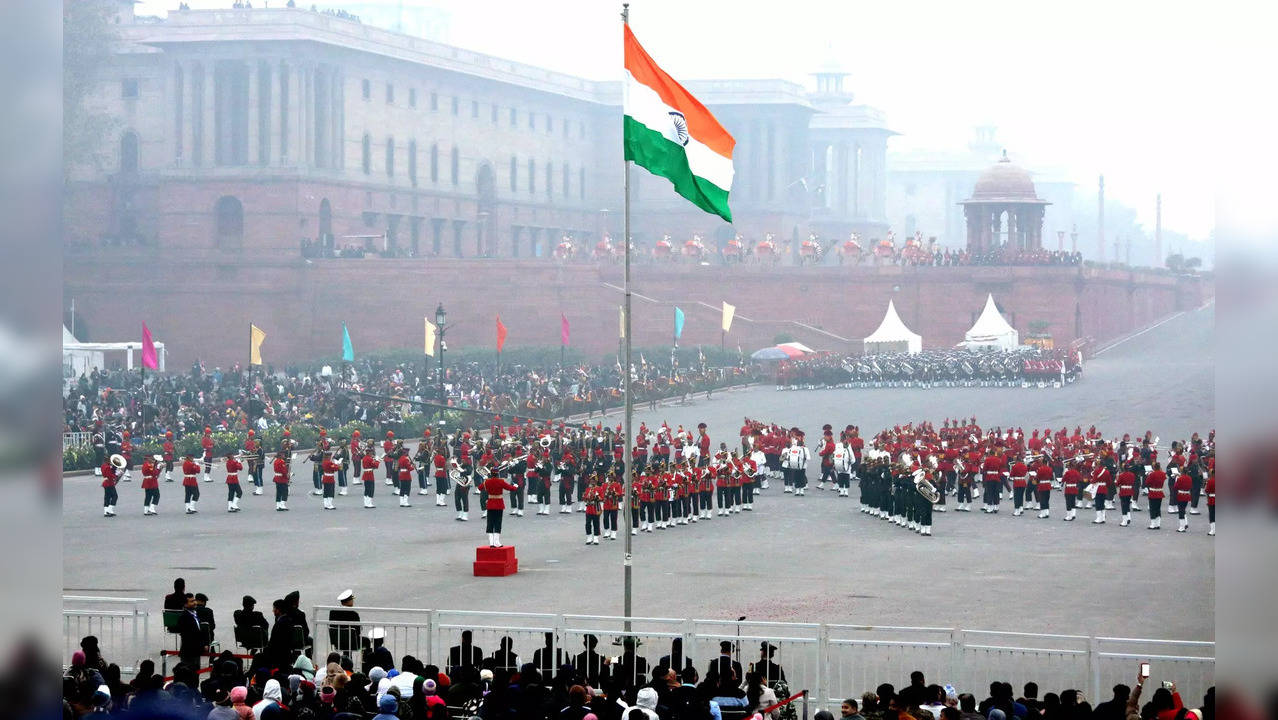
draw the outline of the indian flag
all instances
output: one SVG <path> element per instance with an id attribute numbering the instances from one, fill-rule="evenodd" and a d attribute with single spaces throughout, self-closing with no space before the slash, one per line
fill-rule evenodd
<path id="1" fill-rule="evenodd" d="M 678 193 L 702 209 L 731 222 L 728 197 L 733 177 L 732 153 L 735 141 L 703 105 L 657 65 L 638 42 L 629 27 L 624 25 L 624 60 L 626 75 L 623 93 L 624 127 L 624 157 L 657 175 L 669 179 Z"/>

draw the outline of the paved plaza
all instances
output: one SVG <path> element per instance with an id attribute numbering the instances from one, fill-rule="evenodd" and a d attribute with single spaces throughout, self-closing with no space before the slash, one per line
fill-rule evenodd
<path id="1" fill-rule="evenodd" d="M 1214 640 L 1214 539 L 1206 536 L 1206 515 L 1194 516 L 1189 534 L 1176 534 L 1174 520 L 1158 532 L 1147 531 L 1140 513 L 1132 527 L 1093 526 L 1089 510 L 1072 523 L 1062 522 L 1060 507 L 1052 519 L 950 512 L 936 515 L 935 536 L 925 538 L 856 511 L 857 500 L 815 490 L 802 499 L 782 494 L 776 484 L 757 501 L 754 512 L 635 537 L 635 614 L 644 616 L 765 619 Z M 224 484 L 203 484 L 199 515 L 183 515 L 180 483 L 162 484 L 161 515 L 143 518 L 139 482 L 121 485 L 117 519 L 102 519 L 97 479 L 83 476 L 66 478 L 63 520 L 63 587 L 68 594 L 150 597 L 156 610 L 175 576 L 186 577 L 188 590 L 208 594 L 221 622 L 228 626 L 242 594 L 253 594 L 268 614 L 271 600 L 297 588 L 305 605 L 330 604 L 341 589 L 353 587 L 362 606 L 617 614 L 622 610 L 622 541 L 584 546 L 583 514 L 549 516 L 506 517 L 503 539 L 517 547 L 521 572 L 501 579 L 471 577 L 474 547 L 484 541 L 482 517 L 473 499 L 470 523 L 454 522 L 452 508 L 434 507 L 434 496 L 412 496 L 412 508 L 398 508 L 385 485 L 377 485 L 377 509 L 362 509 L 357 494 L 338 498 L 336 512 L 323 512 L 307 483 L 295 484 L 288 514 L 273 512 L 271 495 L 245 497 L 241 514 L 226 514 Z M 712 440 L 734 442 L 743 415 L 819 433 L 822 424 L 858 424 L 866 434 L 897 423 L 975 415 L 981 426 L 1070 427 L 1095 423 L 1107 436 L 1151 430 L 1166 442 L 1214 427 L 1214 306 L 1175 317 L 1102 353 L 1088 363 L 1082 381 L 1064 389 L 977 388 L 793 391 L 756 387 L 635 415 L 650 425 L 708 422 Z M 296 477 L 309 479 L 309 467 L 301 466 Z"/>

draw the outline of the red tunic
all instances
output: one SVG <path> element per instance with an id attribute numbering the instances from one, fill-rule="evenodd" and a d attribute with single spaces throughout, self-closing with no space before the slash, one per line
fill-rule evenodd
<path id="1" fill-rule="evenodd" d="M 1129 470 L 1119 473 L 1117 478 L 1118 492 L 1119 497 L 1133 497 L 1135 493 L 1136 478 L 1134 473 Z"/>
<path id="2" fill-rule="evenodd" d="M 433 463 L 435 468 L 434 475 L 437 478 L 442 478 L 446 476 L 447 472 L 447 460 L 442 453 L 436 453 L 433 457 Z"/>
<path id="3" fill-rule="evenodd" d="M 486 510 L 505 510 L 505 505 L 503 491 L 516 491 L 518 488 L 504 479 L 496 476 L 491 476 L 480 485 L 486 494 L 485 507 Z"/>
<path id="4" fill-rule="evenodd" d="M 1082 475 L 1076 468 L 1069 468 L 1063 474 L 1062 478 L 1063 490 L 1066 495 L 1079 495 L 1079 485 L 1082 480 Z"/>
<path id="5" fill-rule="evenodd" d="M 1148 497 L 1152 500 L 1161 500 L 1165 498 L 1166 478 L 1166 474 L 1161 470 L 1156 470 L 1146 475 L 1145 480 L 1145 486 L 1148 490 Z"/>
<path id="6" fill-rule="evenodd" d="M 148 489 L 158 489 L 160 468 L 149 460 L 141 467 L 142 479 L 141 488 L 145 490 Z"/>
<path id="7" fill-rule="evenodd" d="M 108 460 L 101 465 L 102 480 L 101 487 L 106 488 L 111 488 L 116 486 L 118 482 L 118 477 L 116 468 Z"/>
<path id="8" fill-rule="evenodd" d="M 1002 473 L 1005 467 L 1005 463 L 1004 458 L 994 455 L 985 458 L 982 465 L 983 475 L 984 482 L 1001 482 L 1002 478 Z"/>
<path id="9" fill-rule="evenodd" d="M 603 492 L 601 486 L 596 485 L 587 489 L 583 494 L 583 499 L 586 505 L 586 514 L 593 516 L 599 515 L 601 511 L 600 507 L 603 501 Z"/>
<path id="10" fill-rule="evenodd" d="M 1174 483 L 1175 497 L 1176 502 L 1181 503 L 1187 503 L 1191 500 L 1192 486 L 1192 478 L 1186 473 L 1180 473 L 1177 477 Z"/>
<path id="11" fill-rule="evenodd" d="M 233 457 L 226 460 L 225 468 L 227 473 L 226 482 L 229 485 L 239 485 L 238 472 L 242 469 L 243 465 Z"/>
<path id="12" fill-rule="evenodd" d="M 196 477 L 200 471 L 200 465 L 193 460 L 185 460 L 182 465 L 183 481 L 183 486 L 194 486 L 198 485 Z"/>
<path id="13" fill-rule="evenodd" d="M 373 455 L 364 455 L 361 462 L 362 468 L 361 480 L 365 483 L 370 483 L 375 482 L 375 472 L 379 465 L 379 463 Z"/>
<path id="14" fill-rule="evenodd" d="M 1027 481 L 1026 477 L 1028 471 L 1025 463 L 1019 461 L 1011 466 L 1010 473 L 1014 488 L 1022 488 L 1026 487 Z"/>
<path id="15" fill-rule="evenodd" d="M 211 460 L 214 443 L 210 435 L 206 434 L 201 438 L 201 446 L 203 450 L 205 460 Z"/>
<path id="16" fill-rule="evenodd" d="M 289 468 L 286 460 L 283 457 L 275 459 L 273 466 L 274 474 L 273 483 L 286 486 L 289 482 Z"/>
<path id="17" fill-rule="evenodd" d="M 1207 503 L 1208 507 L 1213 507 L 1216 503 L 1215 482 L 1214 475 L 1210 475 L 1207 480 L 1204 487 L 1204 492 L 1206 493 Z"/>
<path id="18" fill-rule="evenodd" d="M 1037 482 L 1037 490 L 1045 492 L 1050 491 L 1053 474 L 1052 468 L 1045 462 L 1040 462 L 1035 471 Z"/>
<path id="19" fill-rule="evenodd" d="M 322 484 L 329 485 L 335 484 L 336 473 L 341 469 L 341 466 L 330 458 L 323 459 L 321 467 L 322 473 L 321 479 Z"/>
<path id="20" fill-rule="evenodd" d="M 411 480 L 414 467 L 411 459 L 406 453 L 401 455 L 398 461 L 398 479 L 402 482 Z"/>

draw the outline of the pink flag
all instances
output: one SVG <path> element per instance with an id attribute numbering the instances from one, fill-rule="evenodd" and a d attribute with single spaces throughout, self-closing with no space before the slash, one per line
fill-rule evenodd
<path id="1" fill-rule="evenodd" d="M 497 345 L 496 345 L 498 354 L 502 352 L 507 335 L 507 327 L 501 322 L 499 314 L 496 318 Z"/>
<path id="2" fill-rule="evenodd" d="M 142 366 L 153 370 L 158 368 L 158 361 L 157 352 L 148 327 L 143 322 L 142 327 L 142 345 L 141 360 Z"/>
<path id="3" fill-rule="evenodd" d="M 569 323 L 565 315 L 561 313 L 561 345 L 566 346 L 570 346 L 570 334 Z"/>

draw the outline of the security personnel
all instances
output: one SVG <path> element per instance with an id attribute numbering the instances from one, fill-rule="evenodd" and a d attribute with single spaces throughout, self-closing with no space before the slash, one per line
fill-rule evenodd
<path id="1" fill-rule="evenodd" d="M 290 471 L 285 451 L 281 451 L 276 454 L 273 465 L 275 492 L 275 510 L 280 511 L 287 511 L 288 492 L 290 479 L 289 475 Z"/>
<path id="2" fill-rule="evenodd" d="M 225 464 L 227 492 L 228 512 L 233 513 L 240 511 L 239 500 L 243 495 L 239 480 L 239 472 L 244 467 L 234 453 L 228 452 L 225 457 Z"/>
<path id="3" fill-rule="evenodd" d="M 201 469 L 200 464 L 195 461 L 193 454 L 187 454 L 182 465 L 185 510 L 186 514 L 194 514 L 198 512 L 196 505 L 200 496 L 200 492 L 197 477 Z"/>

